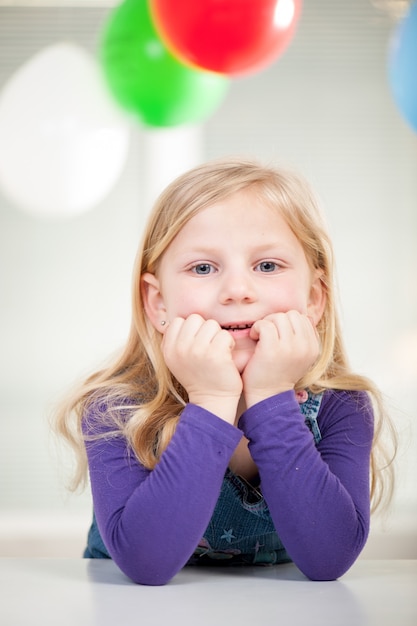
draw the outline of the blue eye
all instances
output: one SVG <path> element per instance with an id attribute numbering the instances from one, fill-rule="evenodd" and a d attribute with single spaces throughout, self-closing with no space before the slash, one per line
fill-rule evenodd
<path id="1" fill-rule="evenodd" d="M 278 267 L 277 263 L 276 263 L 272 261 L 263 261 L 257 266 L 261 272 L 275 272 Z"/>
<path id="2" fill-rule="evenodd" d="M 193 272 L 200 275 L 207 275 L 211 273 L 213 269 L 212 265 L 208 263 L 202 263 L 197 265 L 192 268 Z"/>

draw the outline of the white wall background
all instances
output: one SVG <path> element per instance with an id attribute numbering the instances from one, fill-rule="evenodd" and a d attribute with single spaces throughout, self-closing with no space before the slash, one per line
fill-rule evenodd
<path id="1" fill-rule="evenodd" d="M 365 556 L 417 557 L 417 431 L 415 405 L 417 386 L 417 135 L 406 125 L 392 101 L 386 76 L 387 46 L 393 23 L 368 0 L 306 0 L 296 38 L 284 56 L 266 71 L 234 82 L 221 108 L 201 127 L 166 131 L 146 130 L 132 120 L 132 144 L 123 176 L 106 200 L 89 212 L 64 222 L 37 219 L 19 210 L 0 192 L 0 367 L 0 554 L 77 555 L 81 552 L 91 513 L 90 495 L 69 496 L 63 487 L 61 467 L 50 439 L 47 418 L 52 405 L 74 380 L 89 372 L 124 341 L 129 327 L 130 277 L 135 250 L 151 199 L 170 177 L 198 161 L 227 154 L 242 154 L 297 167 L 309 177 L 323 199 L 335 245 L 346 339 L 353 367 L 375 379 L 387 395 L 400 436 L 396 498 L 389 518 L 375 521 Z M 0 89 L 20 64 L 44 46 L 68 39 L 94 50 L 107 8 L 30 8 L 0 7 Z"/>

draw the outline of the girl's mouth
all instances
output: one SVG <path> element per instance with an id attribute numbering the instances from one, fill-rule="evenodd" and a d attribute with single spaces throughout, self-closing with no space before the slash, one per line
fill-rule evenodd
<path id="1" fill-rule="evenodd" d="M 226 330 L 233 333 L 236 333 L 244 331 L 249 331 L 250 329 L 253 325 L 253 323 L 245 323 L 241 324 L 236 324 L 222 325 L 222 329 Z"/>

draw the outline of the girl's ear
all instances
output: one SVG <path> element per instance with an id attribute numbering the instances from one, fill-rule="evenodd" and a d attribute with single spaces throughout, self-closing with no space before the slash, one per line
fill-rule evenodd
<path id="1" fill-rule="evenodd" d="M 148 272 L 141 275 L 141 290 L 142 298 L 146 315 L 153 326 L 157 331 L 163 334 L 165 329 L 166 317 L 166 311 L 161 291 L 160 290 L 160 282 L 154 274 Z"/>
<path id="2" fill-rule="evenodd" d="M 310 289 L 310 294 L 307 308 L 308 314 L 312 321 L 315 327 L 318 325 L 324 312 L 327 300 L 327 293 L 325 285 L 322 279 L 323 272 L 317 271 Z"/>

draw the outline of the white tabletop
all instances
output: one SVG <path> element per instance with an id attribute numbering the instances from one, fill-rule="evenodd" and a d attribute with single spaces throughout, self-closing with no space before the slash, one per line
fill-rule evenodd
<path id="1" fill-rule="evenodd" d="M 45 626 L 128 626 L 132 625 L 155 626 L 223 626 L 268 624 L 294 626 L 409 626 L 417 626 L 417 561 L 406 560 L 390 561 L 371 561 L 359 560 L 343 578 L 333 582 L 310 582 L 291 564 L 269 567 L 200 568 L 196 567 L 185 568 L 165 587 L 151 587 L 136 585 L 129 581 L 110 560 L 57 559 L 28 559 L 2 558 L 0 562 L 0 625 L 5 626 L 28 626 L 36 623 Z"/>

